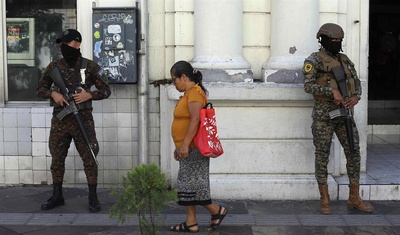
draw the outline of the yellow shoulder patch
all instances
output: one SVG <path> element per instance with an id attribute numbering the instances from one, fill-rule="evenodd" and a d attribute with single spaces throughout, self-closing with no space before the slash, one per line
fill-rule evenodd
<path id="1" fill-rule="evenodd" d="M 307 62 L 307 63 L 304 64 L 304 68 L 303 68 L 306 73 L 310 72 L 313 68 L 313 65 L 312 64 Z"/>

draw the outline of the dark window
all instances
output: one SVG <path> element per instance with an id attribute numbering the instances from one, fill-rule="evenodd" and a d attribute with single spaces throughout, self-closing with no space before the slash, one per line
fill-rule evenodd
<path id="1" fill-rule="evenodd" d="M 43 71 L 51 61 L 59 57 L 59 48 L 55 41 L 61 32 L 67 28 L 76 28 L 76 0 L 6 0 L 6 12 L 7 22 L 6 26 L 7 54 L 7 68 L 8 72 L 7 87 L 8 101 L 44 101 L 36 96 L 36 87 Z"/>
<path id="2" fill-rule="evenodd" d="M 400 100 L 400 95 L 399 91 L 400 87 L 400 1 L 378 0 L 370 0 L 370 17 L 369 40 L 369 57 L 368 94 L 369 100 Z"/>

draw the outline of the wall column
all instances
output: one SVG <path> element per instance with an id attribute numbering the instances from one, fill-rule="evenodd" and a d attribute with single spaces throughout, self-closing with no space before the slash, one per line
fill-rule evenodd
<path id="1" fill-rule="evenodd" d="M 77 29 L 80 33 L 81 31 L 82 39 L 82 43 L 81 52 L 83 56 L 90 59 L 93 57 L 92 54 L 93 51 L 92 46 L 92 33 L 90 33 L 92 30 L 92 1 L 77 1 Z"/>
<path id="2" fill-rule="evenodd" d="M 319 26 L 319 0 L 271 0 L 271 55 L 269 59 L 263 66 L 264 82 L 292 83 L 303 83 L 303 75 L 301 71 L 304 61 L 310 54 L 318 49 L 318 43 L 316 36 Z"/>
<path id="3" fill-rule="evenodd" d="M 242 18 L 243 12 L 243 5 L 242 0 L 195 0 L 194 10 L 195 46 L 195 56 L 192 62 L 193 67 L 202 71 L 205 81 L 226 81 L 230 82 L 237 81 L 244 81 L 245 78 L 252 78 L 250 70 L 251 65 L 243 58 L 243 22 Z"/>

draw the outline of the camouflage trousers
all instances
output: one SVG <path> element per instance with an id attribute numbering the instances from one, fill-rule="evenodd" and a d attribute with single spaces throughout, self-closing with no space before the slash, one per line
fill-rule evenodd
<path id="1" fill-rule="evenodd" d="M 329 160 L 330 151 L 333 134 L 335 133 L 344 150 L 346 161 L 346 166 L 349 182 L 353 184 L 358 184 L 360 176 L 360 162 L 361 160 L 359 142 L 359 134 L 356 126 L 353 120 L 353 124 L 354 148 L 355 150 L 353 154 L 350 151 L 349 143 L 346 131 L 344 118 L 339 117 L 332 120 L 318 120 L 314 119 L 312 125 L 313 142 L 315 147 L 315 174 L 318 184 L 327 185 L 327 179 L 328 171 L 327 167 Z"/>
<path id="2" fill-rule="evenodd" d="M 71 142 L 73 139 L 76 148 L 83 162 L 84 169 L 88 183 L 89 184 L 97 184 L 98 167 L 84 139 L 73 114 L 66 117 L 61 121 L 53 114 L 49 139 L 49 149 L 52 156 L 51 171 L 53 180 L 53 184 L 62 183 L 63 181 L 65 170 L 65 162 Z M 85 113 L 85 115 L 81 115 L 81 119 L 84 124 L 86 130 L 90 141 L 92 144 L 93 153 L 97 156 L 99 150 L 99 146 L 96 137 L 94 121 L 91 113 Z"/>

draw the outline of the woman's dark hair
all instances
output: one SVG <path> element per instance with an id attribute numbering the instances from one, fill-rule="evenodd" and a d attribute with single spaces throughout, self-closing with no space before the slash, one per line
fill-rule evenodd
<path id="1" fill-rule="evenodd" d="M 201 88 L 205 93 L 207 96 L 208 90 L 203 86 L 202 81 L 203 77 L 201 72 L 193 68 L 191 64 L 189 62 L 185 61 L 178 61 L 171 67 L 170 72 L 173 76 L 177 77 L 181 77 L 184 73 L 189 79 L 189 80 L 194 82 L 200 86 Z"/>

